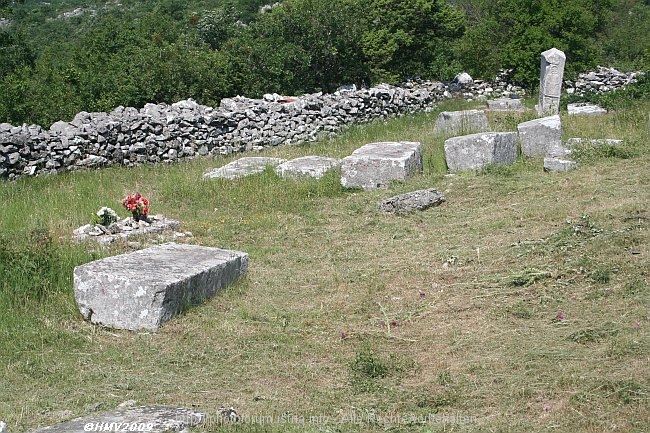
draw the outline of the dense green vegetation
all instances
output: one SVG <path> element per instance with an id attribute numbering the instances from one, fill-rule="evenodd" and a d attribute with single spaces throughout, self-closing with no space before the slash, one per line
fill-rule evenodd
<path id="1" fill-rule="evenodd" d="M 650 2 L 646 0 L 496 0 L 285 0 L 273 6 L 265 4 L 270 0 L 155 0 L 151 2 L 90 0 L 15 1 L 1 0 L 0 15 L 10 22 L 0 33 L 0 120 L 15 124 L 36 123 L 46 126 L 59 119 L 70 119 L 79 111 L 109 111 L 119 105 L 140 107 L 148 102 L 170 102 L 191 97 L 204 104 L 216 106 L 221 98 L 241 94 L 253 97 L 269 92 L 289 94 L 333 90 L 344 83 L 371 84 L 384 81 L 397 82 L 410 78 L 449 79 L 462 69 L 477 78 L 491 79 L 499 68 L 512 68 L 514 81 L 532 89 L 538 78 L 539 52 L 554 46 L 567 52 L 567 74 L 572 75 L 601 63 L 626 69 L 647 69 L 650 64 Z"/>

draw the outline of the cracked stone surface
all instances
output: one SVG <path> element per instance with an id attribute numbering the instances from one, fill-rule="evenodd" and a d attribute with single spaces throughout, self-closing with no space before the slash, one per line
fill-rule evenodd
<path id="1" fill-rule="evenodd" d="M 414 211 L 422 211 L 434 206 L 438 206 L 446 201 L 444 195 L 435 189 L 423 189 L 391 197 L 380 202 L 378 206 L 379 210 L 389 213 L 406 213 Z"/>
<path id="2" fill-rule="evenodd" d="M 249 255 L 243 252 L 193 245 L 169 243 L 98 260 L 74 268 L 74 291 L 79 310 L 84 318 L 92 323 L 117 329 L 157 331 L 161 325 L 191 305 L 199 305 L 218 291 L 234 283 L 247 272 Z"/>
<path id="3" fill-rule="evenodd" d="M 334 158 L 319 156 L 305 156 L 282 163 L 276 167 L 276 172 L 279 176 L 296 178 L 303 177 L 310 177 L 318 179 L 325 175 L 327 172 L 340 166 L 341 160 Z"/>

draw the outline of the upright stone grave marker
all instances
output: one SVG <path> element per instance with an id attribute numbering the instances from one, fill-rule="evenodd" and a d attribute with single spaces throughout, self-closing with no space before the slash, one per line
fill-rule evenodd
<path id="1" fill-rule="evenodd" d="M 566 59 L 565 53 L 555 48 L 553 48 L 541 53 L 541 69 L 539 97 L 539 101 L 535 108 L 538 115 L 544 117 L 559 114 L 559 107 L 564 68 Z"/>

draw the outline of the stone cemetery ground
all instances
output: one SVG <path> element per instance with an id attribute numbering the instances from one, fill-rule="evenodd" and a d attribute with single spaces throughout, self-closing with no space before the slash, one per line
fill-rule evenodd
<path id="1" fill-rule="evenodd" d="M 624 145 L 580 148 L 571 154 L 581 165 L 569 173 L 544 173 L 541 158 L 525 159 L 519 154 L 514 164 L 448 174 L 444 162 L 444 138 L 432 132 L 438 112 L 482 108 L 475 103 L 448 103 L 436 111 L 352 128 L 338 138 L 308 145 L 277 148 L 259 155 L 289 160 L 311 154 L 342 159 L 369 142 L 401 141 L 421 142 L 424 171 L 409 180 L 373 190 L 343 189 L 336 169 L 317 179 L 280 178 L 271 168 L 247 178 L 202 180 L 202 173 L 236 158 L 202 159 L 176 165 L 72 173 L 0 184 L 0 269 L 2 273 L 0 300 L 0 417 L 11 433 L 21 432 L 114 408 L 128 399 L 143 405 L 180 406 L 208 414 L 205 424 L 190 431 L 350 432 L 543 431 L 552 427 L 560 431 L 645 431 L 650 417 L 650 316 L 648 205 L 650 201 L 650 153 L 646 128 L 650 101 L 636 101 L 633 107 L 613 110 L 599 117 L 562 115 L 563 137 L 620 138 Z M 151 212 L 180 222 L 179 230 L 193 233 L 182 242 L 248 252 L 250 261 L 246 277 L 205 302 L 168 321 L 156 333 L 111 330 L 81 320 L 71 285 L 74 266 L 132 251 L 126 242 L 117 241 L 103 247 L 95 242 L 72 243 L 71 230 L 88 223 L 101 205 L 119 209 L 119 199 L 136 189 L 151 200 Z M 377 205 L 395 195 L 432 188 L 444 194 L 444 204 L 424 210 L 402 213 L 383 212 Z M 492 131 L 516 131 L 517 125 L 536 117 L 529 112 L 487 112 Z M 217 425 L 220 407 L 233 408 L 248 425 Z M 529 109 L 538 101 L 526 100 Z"/>

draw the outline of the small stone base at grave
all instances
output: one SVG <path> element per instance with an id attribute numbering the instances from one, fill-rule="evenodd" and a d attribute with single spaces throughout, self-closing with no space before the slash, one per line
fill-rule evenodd
<path id="1" fill-rule="evenodd" d="M 73 231 L 73 240 L 80 242 L 88 240 L 93 240 L 97 242 L 101 245 L 108 245 L 118 240 L 124 240 L 132 236 L 158 234 L 169 232 L 175 238 L 188 236 L 189 232 L 180 233 L 176 231 L 180 225 L 179 221 L 163 217 L 162 215 L 149 215 L 146 221 L 136 221 L 131 217 L 120 220 L 106 227 L 100 224 L 93 225 L 88 224 L 78 228 Z"/>
<path id="2" fill-rule="evenodd" d="M 74 268 L 74 293 L 80 312 L 85 319 L 95 324 L 117 329 L 157 331 L 160 326 L 189 306 L 198 305 L 210 298 L 218 291 L 234 283 L 247 272 L 248 264 L 248 254 L 237 251 L 183 244 L 169 243 L 98 260 Z"/>
<path id="3" fill-rule="evenodd" d="M 160 433 L 177 432 L 187 428 L 201 425 L 205 420 L 205 414 L 186 408 L 159 406 L 143 406 L 139 407 L 120 408 L 102 413 L 76 418 L 70 421 L 47 427 L 40 428 L 30 433 L 85 433 L 89 431 L 134 432 Z"/>

